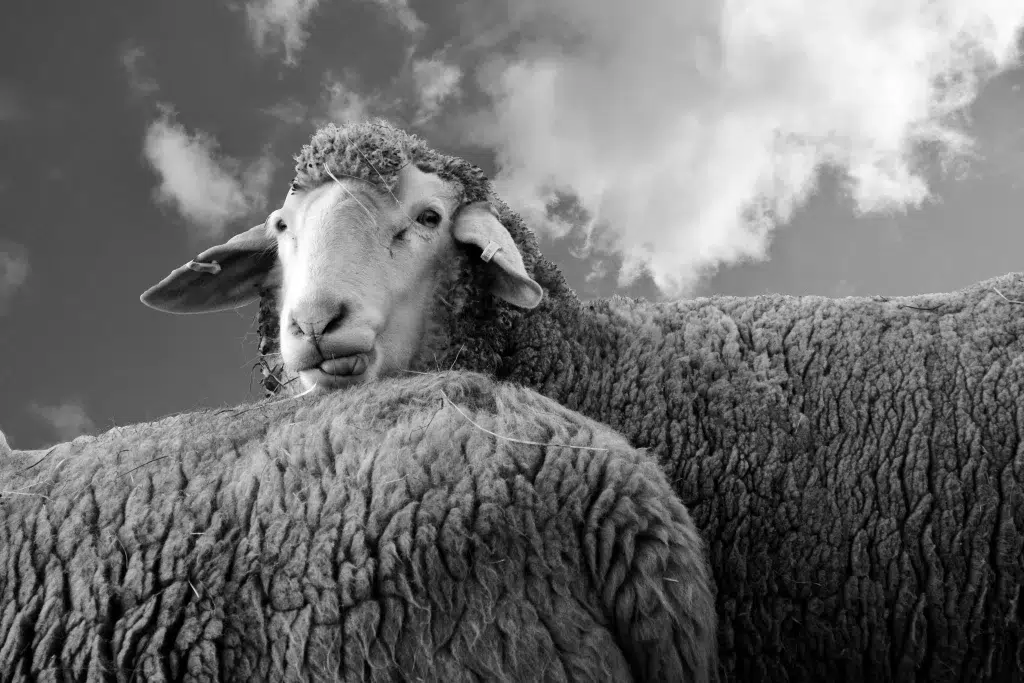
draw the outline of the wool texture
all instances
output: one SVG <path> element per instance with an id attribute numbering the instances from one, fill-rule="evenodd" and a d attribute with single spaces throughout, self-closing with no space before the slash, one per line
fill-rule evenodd
<path id="1" fill-rule="evenodd" d="M 699 534 L 656 463 L 612 431 L 531 391 L 468 372 L 390 380 L 324 397 L 291 398 L 223 410 L 177 415 L 156 423 L 119 428 L 39 452 L 13 452 L 0 463 L 0 681 L 665 681 L 712 681 L 715 641 L 714 595 Z"/>
<path id="2" fill-rule="evenodd" d="M 478 254 L 465 253 L 443 345 L 424 355 L 430 370 L 452 366 L 521 384 L 616 430 L 656 457 L 707 542 L 717 593 L 722 681 L 1015 681 L 1024 667 L 1024 617 L 1019 596 L 1024 583 L 1024 444 L 1024 275 L 1010 274 L 950 293 L 897 298 L 871 297 L 836 299 L 771 295 L 650 302 L 619 297 L 582 303 L 539 249 L 532 233 L 471 165 L 433 151 L 400 131 L 372 137 L 372 126 L 345 128 L 346 144 L 389 160 L 401 158 L 442 168 L 473 196 L 488 196 L 522 252 L 527 271 L 547 290 L 542 303 L 532 311 L 518 310 L 486 294 Z M 268 361 L 268 390 L 280 388 L 273 292 L 268 292 L 259 325 Z M 358 156 L 333 156 L 326 143 L 315 137 L 308 158 L 338 158 L 338 168 L 360 174 Z"/>

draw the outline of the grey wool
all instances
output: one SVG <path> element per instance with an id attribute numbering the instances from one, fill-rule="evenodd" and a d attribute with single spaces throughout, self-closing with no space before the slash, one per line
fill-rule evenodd
<path id="1" fill-rule="evenodd" d="M 309 396 L 175 416 L 76 440 L 44 452 L 10 452 L 0 463 L 0 681 L 698 681 L 713 680 L 715 651 L 714 593 L 699 534 L 656 462 L 614 432 L 533 392 L 472 373 L 456 372 L 382 382 L 317 398 Z"/>
<path id="2" fill-rule="evenodd" d="M 1011 274 L 952 293 L 902 298 L 716 297 L 664 302 L 614 298 L 582 303 L 538 249 L 535 237 L 471 163 L 436 152 L 412 136 L 378 122 L 320 131 L 297 159 L 297 183 L 323 182 L 303 171 L 311 161 L 330 163 L 336 171 L 380 183 L 366 159 L 382 159 L 385 177 L 400 163 L 416 163 L 460 182 L 468 199 L 487 197 L 519 247 L 528 272 L 546 291 L 542 302 L 533 310 L 517 309 L 487 294 L 478 252 L 465 245 L 459 279 L 447 296 L 451 313 L 430 357 L 440 366 L 473 371 L 531 388 L 572 410 L 608 425 L 656 457 L 708 544 L 717 595 L 720 671 L 723 681 L 1006 681 L 1024 671 L 1024 637 L 1020 595 L 1024 582 L 1024 495 L 1024 401 L 1024 278 Z M 275 292 L 267 291 L 262 300 L 260 326 L 269 392 L 279 392 L 283 376 L 277 352 Z"/>

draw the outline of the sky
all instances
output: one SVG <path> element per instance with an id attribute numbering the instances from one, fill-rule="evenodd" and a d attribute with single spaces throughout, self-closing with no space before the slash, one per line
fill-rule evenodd
<path id="1" fill-rule="evenodd" d="M 381 116 L 486 169 L 504 199 L 524 216 L 584 300 L 619 293 L 655 298 L 776 293 L 834 296 L 899 295 L 953 290 L 1024 267 L 1024 69 L 1021 64 L 1024 0 L 574 0 L 179 0 L 175 2 L 10 0 L 0 24 L 0 353 L 0 428 L 14 448 L 33 448 L 187 410 L 236 404 L 259 397 L 254 307 L 200 316 L 170 316 L 143 307 L 138 294 L 202 250 L 262 221 L 288 190 L 294 155 L 319 125 Z"/>

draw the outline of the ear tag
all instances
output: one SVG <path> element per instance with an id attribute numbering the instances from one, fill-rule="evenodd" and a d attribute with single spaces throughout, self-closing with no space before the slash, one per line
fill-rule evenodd
<path id="1" fill-rule="evenodd" d="M 198 272 L 212 274 L 218 274 L 221 270 L 221 266 L 215 261 L 208 263 L 197 262 L 193 260 L 186 264 L 189 269 L 195 272 Z"/>
<path id="2" fill-rule="evenodd" d="M 501 248 L 495 241 L 491 240 L 483 251 L 481 255 L 481 259 L 485 262 L 489 262 L 493 257 Z"/>

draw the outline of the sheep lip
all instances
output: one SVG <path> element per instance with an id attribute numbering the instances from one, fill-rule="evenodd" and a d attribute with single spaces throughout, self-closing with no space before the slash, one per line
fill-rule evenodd
<path id="1" fill-rule="evenodd" d="M 355 378 L 365 373 L 369 365 L 369 361 L 367 354 L 361 353 L 328 359 L 321 362 L 316 368 L 327 375 L 337 377 L 350 377 Z"/>
<path id="2" fill-rule="evenodd" d="M 300 372 L 304 385 L 316 388 L 317 391 L 330 391 L 355 386 L 367 382 L 369 378 L 368 373 L 364 372 L 358 375 L 347 375 L 329 374 L 315 367 Z"/>

